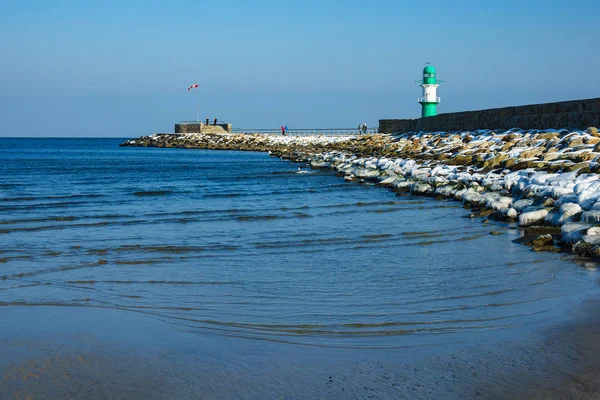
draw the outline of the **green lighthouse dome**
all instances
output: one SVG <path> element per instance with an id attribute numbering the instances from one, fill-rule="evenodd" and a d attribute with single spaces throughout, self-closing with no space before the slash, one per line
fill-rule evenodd
<path id="1" fill-rule="evenodd" d="M 436 76 L 436 72 L 435 68 L 431 65 L 428 65 L 424 68 L 423 73 L 423 83 L 426 84 L 437 84 Z"/>
<path id="2" fill-rule="evenodd" d="M 435 68 L 431 65 L 427 65 L 424 69 L 423 72 L 424 76 L 426 74 L 436 74 L 436 72 Z"/>

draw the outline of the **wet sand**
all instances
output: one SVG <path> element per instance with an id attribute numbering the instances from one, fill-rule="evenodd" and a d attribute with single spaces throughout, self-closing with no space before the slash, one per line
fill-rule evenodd
<path id="1" fill-rule="evenodd" d="M 294 345 L 268 341 L 216 336 L 208 331 L 189 330 L 184 326 L 176 327 L 157 318 L 128 311 L 71 307 L 0 307 L 0 354 L 0 399 L 167 399 L 180 398 L 221 399 L 347 399 L 427 399 L 438 398 L 451 399 L 474 398 L 594 399 L 600 397 L 600 356 L 600 323 L 596 315 L 600 300 L 595 300 L 578 309 L 567 310 L 573 317 L 572 322 L 546 327 L 516 342 L 498 340 L 497 336 L 477 334 L 472 342 L 467 334 L 460 341 L 442 345 L 374 349 L 338 348 Z"/>
<path id="2" fill-rule="evenodd" d="M 540 343 L 539 350 L 540 354 L 534 355 L 533 360 L 539 357 L 538 364 L 534 365 L 535 373 L 527 372 L 525 376 L 533 375 L 530 381 L 521 389 L 517 386 L 506 393 L 517 399 L 600 399 L 600 320 L 598 311 L 600 307 L 600 299 L 589 300 L 581 309 L 573 312 L 573 321 L 553 326 L 544 330 L 544 340 Z"/>

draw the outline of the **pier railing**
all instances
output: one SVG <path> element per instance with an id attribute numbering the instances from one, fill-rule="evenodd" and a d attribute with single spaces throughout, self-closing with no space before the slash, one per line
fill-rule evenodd
<path id="1" fill-rule="evenodd" d="M 200 123 L 206 125 L 213 126 L 214 124 L 214 119 L 209 119 L 208 124 L 206 123 L 206 119 L 198 121 L 185 120 L 182 120 L 177 123 L 182 124 L 196 124 Z M 216 125 L 225 124 L 226 124 L 226 122 L 219 120 L 217 120 Z"/>
<path id="2" fill-rule="evenodd" d="M 358 128 L 304 128 L 302 129 L 289 129 L 286 131 L 286 135 L 291 136 L 316 136 L 320 135 L 329 136 L 343 136 L 363 134 L 362 130 L 359 132 Z M 281 129 L 265 128 L 266 129 L 254 128 L 250 129 L 234 128 L 231 133 L 253 134 L 282 135 Z M 366 134 L 373 134 L 378 133 L 378 127 L 373 128 L 369 128 L 366 130 Z"/>

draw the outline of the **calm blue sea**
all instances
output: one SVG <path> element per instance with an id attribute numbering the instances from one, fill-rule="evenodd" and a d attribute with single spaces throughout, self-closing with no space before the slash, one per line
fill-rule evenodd
<path id="1" fill-rule="evenodd" d="M 528 248 L 511 242 L 520 234 L 515 226 L 464 218 L 468 211 L 456 202 L 396 194 L 384 188 L 347 182 L 329 171 L 316 171 L 260 153 L 119 147 L 120 139 L 0 139 L 0 306 L 28 307 L 53 305 L 114 309 L 149 314 L 177 327 L 204 334 L 320 346 L 370 348 L 430 345 L 501 333 L 520 335 L 539 325 L 564 319 L 566 311 L 596 289 L 595 273 L 572 256 L 533 252 Z M 504 233 L 495 237 L 488 233 L 493 229 Z"/>

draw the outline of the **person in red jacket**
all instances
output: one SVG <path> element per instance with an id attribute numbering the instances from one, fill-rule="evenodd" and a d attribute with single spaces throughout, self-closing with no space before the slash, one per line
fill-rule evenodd
<path id="1" fill-rule="evenodd" d="M 286 135 L 285 131 L 285 127 L 283 126 L 281 126 L 281 132 L 284 137 Z"/>

